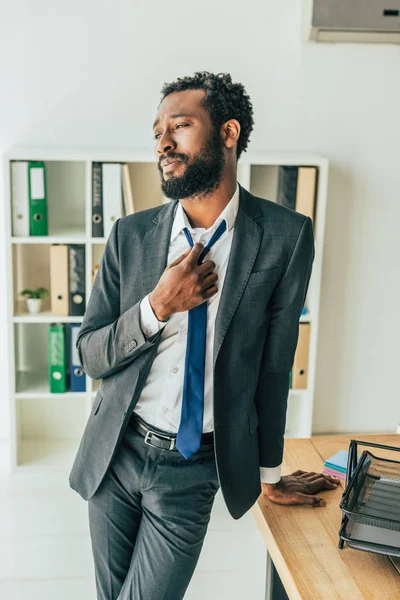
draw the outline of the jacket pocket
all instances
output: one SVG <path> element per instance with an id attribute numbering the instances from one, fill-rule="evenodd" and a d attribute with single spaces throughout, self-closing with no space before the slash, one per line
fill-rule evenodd
<path id="1" fill-rule="evenodd" d="M 250 274 L 247 285 L 249 286 L 259 284 L 276 277 L 280 267 L 273 267 L 271 268 L 259 271 L 253 272 Z"/>
<path id="2" fill-rule="evenodd" d="M 254 403 L 253 402 L 250 412 L 248 416 L 248 425 L 249 433 L 253 433 L 256 431 L 259 421 L 259 420 L 256 407 Z"/>
<path id="3" fill-rule="evenodd" d="M 98 411 L 103 398 L 102 394 L 101 394 L 100 390 L 98 390 L 92 407 L 92 413 L 95 415 Z"/>

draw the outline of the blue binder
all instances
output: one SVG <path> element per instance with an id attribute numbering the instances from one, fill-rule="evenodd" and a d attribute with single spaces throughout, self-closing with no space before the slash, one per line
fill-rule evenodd
<path id="1" fill-rule="evenodd" d="M 80 328 L 80 323 L 73 324 L 73 322 L 70 326 L 70 392 L 86 392 L 86 375 L 83 370 L 79 360 L 79 356 L 76 347 L 76 341 L 78 332 Z"/>

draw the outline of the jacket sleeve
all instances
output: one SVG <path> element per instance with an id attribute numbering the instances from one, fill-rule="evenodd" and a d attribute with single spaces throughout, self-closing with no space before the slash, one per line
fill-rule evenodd
<path id="1" fill-rule="evenodd" d="M 282 463 L 284 442 L 284 436 L 290 376 L 298 340 L 300 315 L 303 309 L 310 280 L 315 252 L 312 222 L 309 216 L 304 221 L 286 270 L 274 290 L 270 300 L 271 318 L 264 346 L 255 398 L 259 421 L 258 431 L 260 456 L 260 467 L 276 467 Z"/>
<path id="2" fill-rule="evenodd" d="M 150 338 L 145 338 L 140 326 L 140 300 L 121 315 L 120 310 L 120 274 L 118 248 L 118 219 L 114 224 L 109 236 L 79 332 L 77 337 L 76 346 L 83 370 L 93 379 L 105 378 L 124 368 L 157 342 L 161 332 Z"/>

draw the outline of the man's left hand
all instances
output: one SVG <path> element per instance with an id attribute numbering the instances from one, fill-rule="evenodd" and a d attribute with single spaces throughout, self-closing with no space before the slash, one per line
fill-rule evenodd
<path id="1" fill-rule="evenodd" d="M 285 505 L 306 504 L 314 507 L 321 506 L 326 506 L 326 501 L 316 495 L 322 490 L 329 490 L 336 489 L 341 479 L 323 473 L 307 472 L 297 470 L 290 475 L 282 476 L 280 481 L 275 484 L 262 483 L 262 491 L 272 502 Z"/>

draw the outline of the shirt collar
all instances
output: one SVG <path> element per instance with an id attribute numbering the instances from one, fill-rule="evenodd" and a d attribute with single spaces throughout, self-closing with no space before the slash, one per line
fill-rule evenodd
<path id="1" fill-rule="evenodd" d="M 205 234 L 207 232 L 213 233 L 222 221 L 225 219 L 228 233 L 233 228 L 235 223 L 239 205 L 239 186 L 237 182 L 235 191 L 231 199 L 213 224 L 208 229 L 204 230 Z M 174 222 L 172 227 L 171 236 L 171 243 L 186 226 L 190 232 L 196 231 L 197 228 L 193 228 L 190 224 L 187 216 L 180 201 L 178 201 L 175 212 Z"/>

